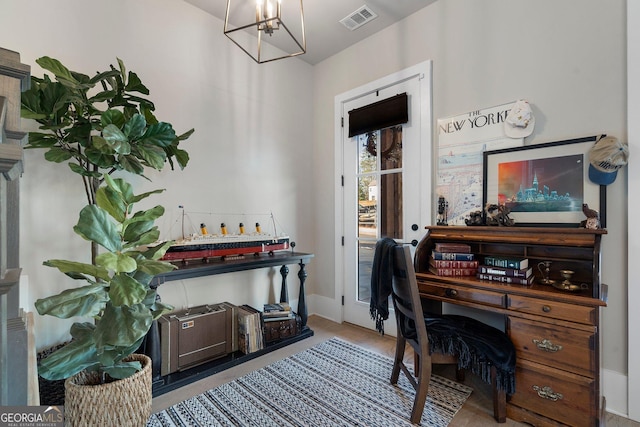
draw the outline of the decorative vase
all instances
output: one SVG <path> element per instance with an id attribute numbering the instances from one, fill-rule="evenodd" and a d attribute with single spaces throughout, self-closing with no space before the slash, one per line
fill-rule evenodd
<path id="1" fill-rule="evenodd" d="M 128 361 L 139 361 L 142 365 L 142 369 L 129 377 L 102 384 L 99 383 L 99 374 L 95 372 L 82 372 L 65 380 L 65 426 L 116 426 L 120 427 L 129 426 L 145 426 L 152 409 L 152 381 L 151 360 L 148 356 L 140 354 L 133 354 L 124 359 Z"/>

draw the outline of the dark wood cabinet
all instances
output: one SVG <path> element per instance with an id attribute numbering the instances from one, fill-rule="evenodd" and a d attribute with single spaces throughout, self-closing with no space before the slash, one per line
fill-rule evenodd
<path id="1" fill-rule="evenodd" d="M 428 232 L 416 249 L 415 262 L 419 288 L 427 309 L 442 312 L 442 303 L 448 303 L 491 311 L 504 316 L 505 330 L 515 345 L 517 353 L 516 392 L 508 403 L 508 418 L 538 426 L 599 426 L 604 420 L 604 399 L 601 395 L 600 372 L 600 311 L 606 304 L 607 286 L 600 282 L 600 243 L 607 230 L 596 230 L 559 228 L 503 227 L 457 227 L 436 226 L 427 228 Z M 437 276 L 429 272 L 429 260 L 436 243 L 467 243 L 481 264 L 486 256 L 527 258 L 536 280 L 530 286 L 482 280 L 472 276 Z M 542 272 L 537 267 L 542 261 L 551 261 L 550 278 L 557 284 L 563 281 L 559 270 L 572 270 L 571 283 L 579 285 L 570 291 L 542 283 Z"/>

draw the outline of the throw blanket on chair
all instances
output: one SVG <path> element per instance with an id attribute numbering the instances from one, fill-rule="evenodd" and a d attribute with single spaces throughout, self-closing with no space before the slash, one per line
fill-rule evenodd
<path id="1" fill-rule="evenodd" d="M 394 266 L 393 255 L 393 248 L 398 245 L 392 238 L 383 238 L 376 243 L 371 275 L 371 288 L 370 311 L 371 318 L 376 321 L 376 329 L 384 336 L 384 321 L 388 319 L 389 315 L 389 310 L 388 301 L 392 292 L 393 270 Z"/>

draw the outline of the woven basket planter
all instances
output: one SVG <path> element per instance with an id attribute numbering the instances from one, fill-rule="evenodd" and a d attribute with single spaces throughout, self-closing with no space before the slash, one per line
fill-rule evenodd
<path id="1" fill-rule="evenodd" d="M 141 361 L 142 369 L 130 377 L 104 384 L 99 384 L 98 372 L 87 373 L 83 372 L 65 380 L 65 426 L 116 426 L 120 427 L 129 426 L 133 427 L 144 426 L 151 414 L 152 406 L 152 381 L 151 360 L 147 355 L 133 354 L 124 360 L 129 361 Z"/>

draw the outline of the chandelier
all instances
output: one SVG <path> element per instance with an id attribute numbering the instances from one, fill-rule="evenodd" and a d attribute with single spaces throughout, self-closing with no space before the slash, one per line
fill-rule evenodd
<path id="1" fill-rule="evenodd" d="M 306 43 L 304 27 L 303 0 L 227 0 L 227 4 L 224 28 L 224 34 L 253 59 L 258 63 L 263 63 L 285 58 L 297 56 L 306 53 Z"/>

